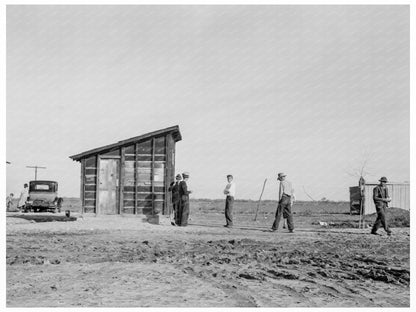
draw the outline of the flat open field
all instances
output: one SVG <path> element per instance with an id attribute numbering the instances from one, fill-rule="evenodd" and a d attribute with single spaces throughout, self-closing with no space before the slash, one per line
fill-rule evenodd
<path id="1" fill-rule="evenodd" d="M 235 227 L 231 229 L 224 228 L 223 202 L 212 200 L 191 200 L 191 214 L 189 227 L 171 226 L 169 217 L 161 216 L 159 226 L 146 223 L 144 216 L 102 216 L 86 215 L 80 217 L 78 199 L 66 199 L 63 206 L 79 219 L 72 222 L 36 222 L 20 218 L 18 213 L 7 213 L 7 307 L 116 307 L 355 307 L 410 307 L 409 227 L 393 227 L 393 236 L 388 237 L 381 228 L 379 236 L 369 235 L 370 229 L 357 229 L 358 217 L 349 215 L 348 203 L 319 202 L 294 204 L 295 234 L 281 229 L 275 233 L 269 232 L 277 202 L 267 201 L 262 203 L 257 221 L 253 221 L 257 203 L 250 201 L 236 201 L 234 211 Z M 407 214 L 393 209 L 390 214 L 392 225 L 401 224 Z M 370 224 L 376 217 L 372 216 L 365 221 Z M 318 222 L 327 222 L 328 227 L 321 227 Z"/>

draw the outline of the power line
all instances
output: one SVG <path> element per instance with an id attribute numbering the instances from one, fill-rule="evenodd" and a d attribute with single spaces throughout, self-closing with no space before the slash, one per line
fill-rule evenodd
<path id="1" fill-rule="evenodd" d="M 35 170 L 35 182 L 37 179 L 37 169 L 48 169 L 45 167 L 37 166 L 37 165 L 35 166 L 26 166 L 26 168 L 34 168 Z"/>

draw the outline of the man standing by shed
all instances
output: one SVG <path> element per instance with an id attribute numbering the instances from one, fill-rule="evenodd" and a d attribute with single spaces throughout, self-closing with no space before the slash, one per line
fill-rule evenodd
<path id="1" fill-rule="evenodd" d="M 388 194 L 388 190 L 386 186 L 387 181 L 387 177 L 380 177 L 380 184 L 373 189 L 373 198 L 376 209 L 377 214 L 377 218 L 374 224 L 372 229 L 371 234 L 378 235 L 377 232 L 381 224 L 387 233 L 387 235 L 391 236 L 391 231 L 388 226 L 385 215 L 385 210 L 388 206 L 388 204 L 391 200 Z"/>
<path id="2" fill-rule="evenodd" d="M 182 175 L 183 179 L 184 180 L 179 183 L 179 193 L 180 201 L 178 215 L 178 221 L 177 225 L 182 226 L 187 226 L 188 224 L 189 210 L 189 195 L 192 191 L 188 190 L 188 187 L 187 182 L 189 178 L 189 173 L 185 171 Z"/>
<path id="3" fill-rule="evenodd" d="M 235 184 L 233 181 L 233 176 L 231 175 L 227 175 L 227 180 L 228 182 L 224 190 L 224 194 L 226 195 L 225 212 L 226 225 L 224 225 L 225 227 L 232 228 L 233 226 L 233 215 L 232 215 L 234 199 L 235 195 Z"/>
<path id="4" fill-rule="evenodd" d="M 176 177 L 176 182 L 172 182 L 168 190 L 172 192 L 172 200 L 174 215 L 174 224 L 172 221 L 172 225 L 179 224 L 180 224 L 180 221 L 178 219 L 178 215 L 180 203 L 179 186 L 180 181 L 182 180 L 182 176 L 179 174 L 177 174 Z"/>
<path id="5" fill-rule="evenodd" d="M 279 186 L 279 199 L 278 206 L 276 211 L 275 220 L 272 226 L 272 232 L 277 231 L 280 221 L 281 217 L 287 218 L 287 225 L 290 233 L 293 233 L 294 229 L 293 218 L 291 210 L 291 207 L 294 200 L 294 190 L 291 182 L 286 180 L 286 175 L 283 173 L 278 173 L 278 177 L 277 180 L 280 181 Z"/>

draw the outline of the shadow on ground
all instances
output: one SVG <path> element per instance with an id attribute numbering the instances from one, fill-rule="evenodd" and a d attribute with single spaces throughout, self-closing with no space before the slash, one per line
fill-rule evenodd
<path id="1" fill-rule="evenodd" d="M 7 216 L 7 218 L 17 218 L 38 222 L 66 222 L 75 221 L 78 219 L 75 217 L 68 217 L 64 215 L 49 215 L 43 214 L 39 215 L 31 214 L 18 214 L 20 215 L 15 215 Z"/>

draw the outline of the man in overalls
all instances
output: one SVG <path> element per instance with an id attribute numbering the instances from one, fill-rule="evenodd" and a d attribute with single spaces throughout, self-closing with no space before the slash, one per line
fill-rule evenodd
<path id="1" fill-rule="evenodd" d="M 291 207 L 294 200 L 294 190 L 292 186 L 291 182 L 287 181 L 285 173 L 279 173 L 277 178 L 280 182 L 279 187 L 279 201 L 275 217 L 275 220 L 271 229 L 273 232 L 278 230 L 279 223 L 282 216 L 287 219 L 287 225 L 290 233 L 293 233 L 294 229 L 293 218 L 291 210 Z"/>

